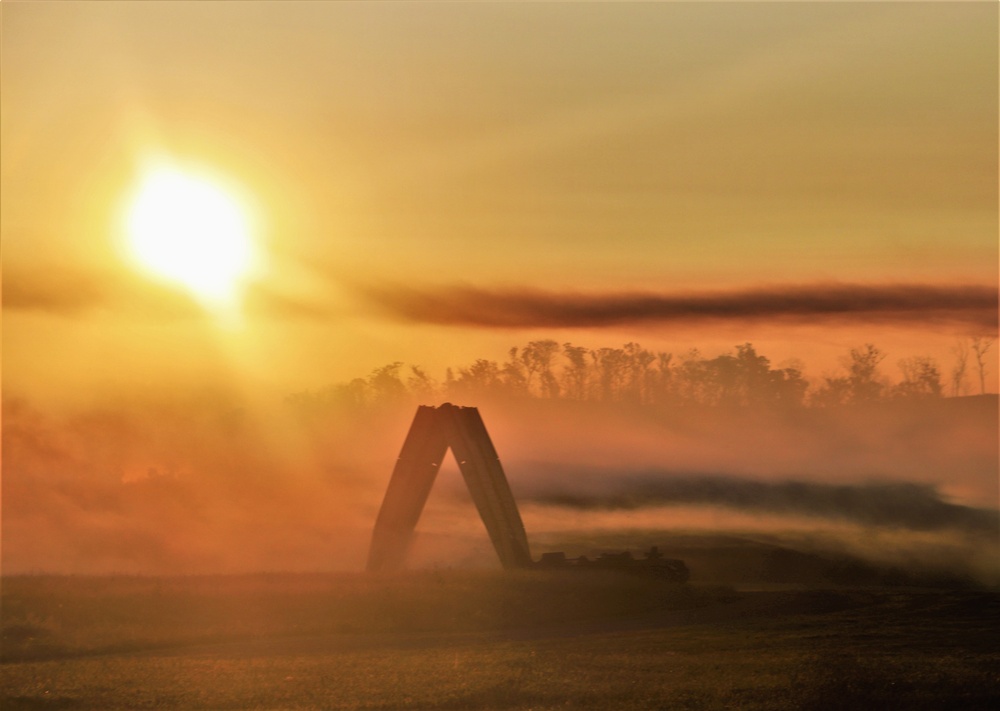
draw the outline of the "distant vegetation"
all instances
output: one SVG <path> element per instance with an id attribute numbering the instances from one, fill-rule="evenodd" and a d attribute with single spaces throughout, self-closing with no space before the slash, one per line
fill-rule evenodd
<path id="1" fill-rule="evenodd" d="M 422 402 L 479 399 L 539 399 L 643 405 L 680 405 L 758 407 L 826 407 L 886 400 L 924 400 L 966 394 L 969 352 L 975 353 L 980 389 L 985 392 L 986 353 L 994 341 L 985 337 L 959 341 L 954 350 L 956 359 L 947 389 L 938 362 L 927 356 L 912 356 L 897 361 L 900 379 L 893 381 L 881 370 L 887 354 L 871 343 L 852 349 L 841 359 L 842 373 L 824 377 L 818 385 L 803 378 L 803 365 L 796 360 L 777 368 L 749 342 L 735 347 L 735 351 L 708 359 L 695 348 L 681 355 L 649 350 L 636 343 L 593 349 L 550 340 L 538 340 L 510 349 L 504 362 L 480 358 L 467 366 L 447 369 L 443 381 L 436 380 L 420 367 L 394 362 L 372 371 L 369 376 L 290 396 L 290 403 L 306 412 L 335 407 L 361 407 L 415 400 Z"/>

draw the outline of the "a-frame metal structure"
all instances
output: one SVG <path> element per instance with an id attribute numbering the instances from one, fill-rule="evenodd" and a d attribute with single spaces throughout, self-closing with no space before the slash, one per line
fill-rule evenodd
<path id="1" fill-rule="evenodd" d="M 453 452 L 467 486 L 504 568 L 508 569 L 525 568 L 532 564 L 525 530 L 516 504 L 494 447 L 477 409 L 473 407 L 460 407 L 447 403 L 437 407 L 419 406 L 397 461 L 374 528 L 367 566 L 367 571 L 392 571 L 402 568 L 414 531 L 442 462 L 449 448 Z"/>

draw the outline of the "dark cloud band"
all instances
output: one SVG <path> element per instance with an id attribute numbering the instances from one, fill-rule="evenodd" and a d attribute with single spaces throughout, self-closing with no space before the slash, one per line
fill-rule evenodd
<path id="1" fill-rule="evenodd" d="M 996 328 L 998 320 L 998 289 L 992 286 L 903 284 L 889 285 L 817 284 L 704 293 L 626 293 L 592 294 L 566 293 L 524 289 L 490 290 L 463 286 L 421 289 L 404 287 L 362 288 L 365 298 L 392 316 L 408 321 L 484 328 L 601 327 L 648 322 L 687 322 L 746 319 L 775 319 L 804 322 L 827 321 L 853 321 L 919 323 L 951 322 L 982 328 Z"/>
<path id="2" fill-rule="evenodd" d="M 689 323 L 734 320 L 767 320 L 800 323 L 860 322 L 920 325 L 952 324 L 978 330 L 995 330 L 998 325 L 998 287 L 986 285 L 869 284 L 817 284 L 711 292 L 611 293 L 580 293 L 522 289 L 486 289 L 464 286 L 426 287 L 354 285 L 361 299 L 388 316 L 410 322 L 484 328 L 595 328 L 648 323 Z M 112 273 L 48 271 L 39 273 L 5 273 L 3 288 L 4 310 L 34 310 L 71 316 L 98 309 L 139 311 L 161 318 L 191 318 L 201 311 L 184 292 Z M 249 312 L 276 318 L 325 319 L 343 310 L 322 299 L 306 301 L 290 297 L 256 284 L 246 293 Z"/>

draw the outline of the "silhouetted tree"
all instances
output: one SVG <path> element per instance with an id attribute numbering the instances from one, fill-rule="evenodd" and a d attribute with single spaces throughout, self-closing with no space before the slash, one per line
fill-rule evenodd
<path id="1" fill-rule="evenodd" d="M 893 392 L 895 396 L 906 398 L 918 398 L 941 397 L 942 393 L 941 377 L 940 372 L 935 362 L 928 356 L 915 356 L 902 359 L 897 363 L 903 375 L 903 380 L 894 387 Z"/>
<path id="2" fill-rule="evenodd" d="M 373 370 L 368 377 L 330 386 L 313 393 L 299 393 L 289 396 L 288 403 L 303 414 L 338 408 L 358 408 L 412 401 L 427 402 L 443 398 L 465 400 L 485 395 L 509 397 L 564 398 L 580 401 L 625 402 L 637 405 L 684 405 L 753 407 L 833 406 L 874 401 L 881 398 L 941 397 L 943 389 L 939 366 L 928 356 L 907 357 L 898 362 L 903 379 L 893 386 L 878 370 L 886 355 L 871 343 L 850 350 L 841 362 L 846 372 L 842 375 L 827 375 L 820 386 L 811 392 L 798 362 L 790 362 L 778 369 L 749 342 L 736 346 L 734 351 L 707 359 L 695 348 L 675 360 L 671 353 L 654 353 L 631 341 L 620 348 L 591 349 L 551 340 L 540 340 L 510 349 L 504 363 L 479 358 L 467 367 L 446 368 L 443 384 L 435 382 L 424 369 L 413 365 L 404 381 L 400 375 L 403 364 L 397 361 Z M 951 373 L 951 392 L 961 393 L 969 349 L 963 340 L 953 351 L 959 361 Z M 995 339 L 980 336 L 970 342 L 979 366 L 981 391 L 985 391 L 986 356 Z"/>
<path id="3" fill-rule="evenodd" d="M 887 355 L 870 343 L 858 348 L 851 348 L 847 362 L 848 378 L 851 389 L 851 399 L 855 402 L 864 402 L 878 399 L 883 393 L 885 386 L 878 372 L 879 365 Z"/>
<path id="4" fill-rule="evenodd" d="M 625 361 L 626 379 L 625 391 L 627 400 L 638 403 L 649 403 L 649 378 L 650 366 L 655 362 L 656 358 L 652 353 L 635 343 L 629 342 L 622 349 Z"/>
<path id="5" fill-rule="evenodd" d="M 563 392 L 569 397 L 576 400 L 586 400 L 589 371 L 587 360 L 589 352 L 586 348 L 573 345 L 567 342 L 563 346 L 563 354 L 570 363 L 563 371 Z"/>
<path id="6" fill-rule="evenodd" d="M 692 404 L 701 403 L 708 403 L 709 398 L 706 362 L 702 357 L 698 349 L 694 348 L 681 355 L 681 361 L 674 371 L 675 381 L 675 393 L 679 401 Z"/>
<path id="7" fill-rule="evenodd" d="M 524 396 L 530 394 L 529 387 L 529 381 L 526 375 L 522 360 L 519 356 L 519 349 L 513 346 L 508 352 L 508 359 L 504 364 L 501 370 L 501 381 L 503 388 L 507 393 L 519 396 Z"/>
<path id="8" fill-rule="evenodd" d="M 741 405 L 771 403 L 777 399 L 777 391 L 775 387 L 780 380 L 773 375 L 768 358 L 758 355 L 752 344 L 746 343 L 737 347 L 737 353 L 735 359 L 737 377 L 736 400 Z"/>
<path id="9" fill-rule="evenodd" d="M 809 384 L 803 376 L 800 368 L 791 366 L 769 372 L 769 383 L 770 403 L 785 406 L 802 406 Z"/>
<path id="10" fill-rule="evenodd" d="M 656 360 L 657 368 L 650 374 L 651 382 L 651 401 L 659 403 L 666 403 L 675 397 L 674 389 L 672 365 L 673 357 L 671 353 L 663 352 L 656 353 Z"/>
<path id="11" fill-rule="evenodd" d="M 411 366 L 411 375 L 407 378 L 406 385 L 407 390 L 419 400 L 422 404 L 428 404 L 437 399 L 439 388 L 432 378 L 421 368 L 417 366 Z"/>
<path id="12" fill-rule="evenodd" d="M 504 365 L 505 382 L 509 389 L 518 391 L 524 394 L 530 394 L 536 365 L 525 358 L 521 349 L 513 346 L 508 352 L 508 359 Z"/>
<path id="13" fill-rule="evenodd" d="M 558 383 L 553 372 L 553 359 L 559 352 L 559 344 L 554 340 L 530 341 L 521 351 L 521 359 L 526 373 L 527 389 L 530 394 L 533 375 L 537 373 L 539 377 L 540 385 L 539 389 L 542 397 L 558 397 L 559 389 Z"/>
<path id="14" fill-rule="evenodd" d="M 734 356 L 728 354 L 724 354 L 710 360 L 702 361 L 699 368 L 694 371 L 701 377 L 702 404 L 713 405 L 739 405 L 743 396 L 740 368 L 740 364 Z"/>
<path id="15" fill-rule="evenodd" d="M 338 410 L 357 410 L 368 406 L 370 398 L 368 381 L 361 378 L 356 378 L 348 382 L 335 384 L 321 388 L 317 391 L 307 391 L 290 394 L 285 401 L 295 414 L 306 419 L 321 418 Z"/>
<path id="16" fill-rule="evenodd" d="M 626 357 L 623 349 L 602 348 L 590 353 L 595 368 L 598 386 L 599 397 L 601 401 L 610 402 L 620 399 L 626 375 Z"/>
<path id="17" fill-rule="evenodd" d="M 501 377 L 501 370 L 497 362 L 484 359 L 478 359 L 468 368 L 460 368 L 451 385 L 452 394 L 466 395 L 471 394 L 497 393 L 503 390 L 503 381 Z"/>
<path id="18" fill-rule="evenodd" d="M 851 401 L 852 390 L 850 380 L 846 377 L 839 377 L 825 376 L 823 385 L 820 388 L 813 392 L 810 398 L 810 403 L 815 406 L 822 407 L 830 407 L 844 405 Z"/>
<path id="19" fill-rule="evenodd" d="M 977 366 L 981 388 L 981 394 L 985 394 L 986 355 L 996 339 L 982 335 L 971 338 L 971 347 L 976 358 Z"/>
<path id="20" fill-rule="evenodd" d="M 404 363 L 395 362 L 372 371 L 367 380 L 369 400 L 374 404 L 390 404 L 404 400 L 407 395 L 407 388 L 400 378 L 399 372 Z"/>
<path id="21" fill-rule="evenodd" d="M 969 352 L 969 347 L 966 339 L 959 339 L 952 348 L 952 352 L 955 357 L 955 364 L 952 369 L 951 374 L 951 394 L 956 397 L 964 394 L 965 390 L 965 377 Z"/>
<path id="22" fill-rule="evenodd" d="M 695 351 L 686 356 L 678 370 L 678 393 L 683 401 L 708 405 L 747 406 L 767 406 L 800 404 L 808 387 L 799 370 L 794 368 L 772 369 L 769 359 L 757 353 L 752 344 L 746 343 L 736 347 L 736 354 L 724 354 L 710 360 L 704 359 Z M 669 377 L 669 358 L 664 366 Z"/>

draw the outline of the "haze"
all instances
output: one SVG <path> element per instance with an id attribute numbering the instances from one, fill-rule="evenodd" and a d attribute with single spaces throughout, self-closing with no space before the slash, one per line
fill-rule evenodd
<path id="1" fill-rule="evenodd" d="M 3 443 L 3 572 L 185 572 L 361 569 L 380 498 L 417 403 L 479 405 L 538 547 L 623 531 L 735 531 L 826 539 L 857 552 L 959 567 L 961 573 L 996 581 L 997 437 L 998 141 L 998 11 L 996 3 L 2 3 L 2 19 Z M 252 269 L 224 253 L 214 262 L 193 253 L 163 279 L 129 253 L 127 218 L 143 180 L 162 166 L 211 181 L 234 200 L 230 218 L 256 259 Z M 597 354 L 626 344 L 649 349 L 649 373 L 713 372 L 745 344 L 804 387 L 795 402 L 706 401 L 663 386 L 655 397 L 602 388 Z M 482 527 L 447 467 L 427 510 L 414 565 L 482 564 L 490 555 Z M 509 348 L 554 342 L 548 389 L 540 379 L 518 385 Z M 851 355 L 869 343 L 881 353 L 870 397 L 852 380 Z M 480 361 L 507 370 L 500 387 L 455 387 Z M 193 214 L 181 189 L 156 214 Z M 572 395 L 573 352 L 594 368 Z M 224 274 L 189 276 L 191 264 L 221 264 Z"/>

